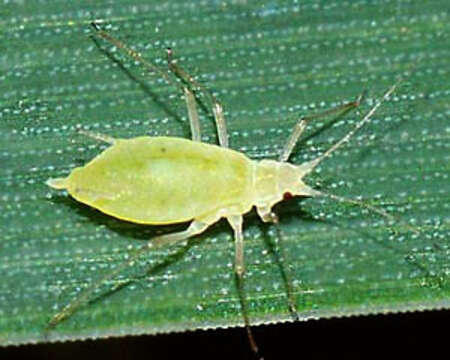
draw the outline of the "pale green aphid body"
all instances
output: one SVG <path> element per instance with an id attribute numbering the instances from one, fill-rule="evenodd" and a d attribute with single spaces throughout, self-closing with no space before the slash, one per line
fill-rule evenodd
<path id="1" fill-rule="evenodd" d="M 257 347 L 251 332 L 243 294 L 244 256 L 244 246 L 242 229 L 243 215 L 255 207 L 263 222 L 278 222 L 278 218 L 271 210 L 274 204 L 282 200 L 285 194 L 301 196 L 326 196 L 333 199 L 361 205 L 385 217 L 392 219 L 384 210 L 356 201 L 317 191 L 304 183 L 303 178 L 312 171 L 317 165 L 351 138 L 356 131 L 369 121 L 379 106 L 394 90 L 396 85 L 392 86 L 348 134 L 321 155 L 311 161 L 298 165 L 286 163 L 309 120 L 336 112 L 349 110 L 358 106 L 361 98 L 320 114 L 300 118 L 277 160 L 252 160 L 242 153 L 228 148 L 228 136 L 222 107 L 218 101 L 189 75 L 176 65 L 171 59 L 169 50 L 169 69 L 184 82 L 175 86 L 181 87 L 186 102 L 193 140 L 171 137 L 152 137 L 146 136 L 128 139 L 115 139 L 106 135 L 82 131 L 86 135 L 111 144 L 108 148 L 84 166 L 76 168 L 66 177 L 49 179 L 46 184 L 55 189 L 66 189 L 73 198 L 116 218 L 143 224 L 159 225 L 192 221 L 186 230 L 154 237 L 121 264 L 94 283 L 68 304 L 50 320 L 49 327 L 53 327 L 69 316 L 90 297 L 103 282 L 111 278 L 127 267 L 132 266 L 139 257 L 150 250 L 180 242 L 201 233 L 221 218 L 226 218 L 234 232 L 235 246 L 235 272 L 237 276 L 242 312 L 252 350 L 257 353 Z M 202 90 L 211 103 L 218 134 L 220 146 L 202 143 L 194 90 Z M 97 35 L 123 50 L 150 70 L 158 73 L 171 83 L 166 73 L 145 60 L 137 53 L 93 24 Z M 295 303 L 288 288 L 288 298 L 291 311 L 295 312 Z"/>
<path id="2" fill-rule="evenodd" d="M 144 224 L 166 224 L 184 222 L 196 219 L 218 219 L 222 217 L 239 216 L 246 213 L 255 205 L 262 216 L 276 203 L 283 199 L 283 194 L 288 192 L 294 195 L 313 196 L 316 192 L 301 181 L 307 169 L 287 163 L 268 160 L 254 161 L 241 153 L 227 148 L 173 137 L 139 137 L 131 139 L 118 139 L 107 149 L 84 166 L 74 169 L 68 177 L 48 180 L 48 185 L 60 189 L 67 189 L 72 197 L 107 214 L 121 219 Z"/>

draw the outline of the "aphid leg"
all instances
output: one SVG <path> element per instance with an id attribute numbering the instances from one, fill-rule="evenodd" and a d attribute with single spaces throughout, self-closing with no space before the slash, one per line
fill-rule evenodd
<path id="1" fill-rule="evenodd" d="M 142 58 L 141 54 L 134 50 L 129 47 L 121 41 L 117 39 L 104 30 L 100 29 L 99 25 L 95 22 L 91 22 L 91 25 L 94 30 L 94 34 L 107 41 L 118 48 L 122 50 L 130 57 L 136 61 L 140 63 L 151 73 L 155 73 L 164 78 L 166 82 L 182 90 L 184 89 L 170 78 L 167 72 L 162 70 L 157 66 L 146 60 Z"/>
<path id="2" fill-rule="evenodd" d="M 249 320 L 248 313 L 247 304 L 245 296 L 244 285 L 244 275 L 245 271 L 244 258 L 244 248 L 242 228 L 243 219 L 241 215 L 232 215 L 227 217 L 228 222 L 234 231 L 235 247 L 235 273 L 238 286 L 239 298 L 241 306 L 241 309 L 247 334 L 252 351 L 257 355 L 259 353 L 257 345 L 252 333 Z"/>
<path id="3" fill-rule="evenodd" d="M 166 72 L 143 58 L 141 54 L 132 49 L 122 42 L 100 28 L 98 24 L 92 21 L 91 25 L 95 31 L 96 35 L 109 42 L 118 48 L 124 51 L 128 56 L 142 64 L 151 73 L 155 73 L 161 76 L 170 84 L 181 90 L 184 94 L 188 109 L 191 126 L 192 137 L 194 141 L 200 141 L 200 131 L 195 131 L 200 129 L 199 125 L 194 124 L 198 122 L 198 118 L 195 101 L 195 96 L 193 92 L 185 86 L 179 84 L 171 79 Z M 172 58 L 172 49 L 167 49 L 169 69 L 184 82 L 192 87 L 200 90 L 208 97 L 211 102 L 216 124 L 220 144 L 224 147 L 228 147 L 228 139 L 225 119 L 224 119 L 222 106 L 214 96 L 177 65 L 175 63 Z"/>
<path id="4" fill-rule="evenodd" d="M 229 147 L 228 137 L 226 123 L 224 116 L 223 107 L 217 99 L 212 93 L 199 83 L 189 74 L 180 67 L 176 63 L 173 59 L 173 51 L 170 47 L 167 50 L 167 56 L 169 69 L 184 83 L 194 90 L 199 90 L 207 97 L 211 104 L 213 112 L 217 130 L 219 140 L 219 144 L 223 147 Z"/>
<path id="5" fill-rule="evenodd" d="M 276 214 L 272 212 L 270 207 L 268 206 L 257 206 L 257 212 L 259 216 L 262 220 L 264 222 L 268 222 L 277 224 L 279 221 L 279 220 Z"/>
<path id="6" fill-rule="evenodd" d="M 386 91 L 382 98 L 377 101 L 376 103 L 356 125 L 353 129 L 321 155 L 314 159 L 301 165 L 305 171 L 305 175 L 310 172 L 321 163 L 324 159 L 328 157 L 337 150 L 345 143 L 363 126 L 370 121 L 372 116 L 384 101 L 393 93 L 399 83 L 397 82 Z"/>
<path id="7" fill-rule="evenodd" d="M 88 131 L 89 130 L 78 129 L 77 132 L 83 135 L 87 136 L 96 140 L 99 141 L 105 142 L 110 144 L 114 144 L 115 140 L 117 140 L 112 137 L 104 134 Z"/>
<path id="8" fill-rule="evenodd" d="M 186 230 L 169 234 L 158 236 L 151 239 L 143 246 L 138 249 L 128 257 L 128 259 L 117 266 L 110 272 L 106 274 L 98 280 L 93 283 L 78 296 L 66 305 L 61 311 L 54 315 L 48 324 L 47 328 L 49 329 L 53 328 L 59 323 L 71 315 L 81 306 L 86 303 L 99 287 L 107 281 L 117 275 L 125 269 L 134 265 L 143 254 L 158 248 L 172 245 L 179 242 L 184 241 L 193 236 L 201 233 L 205 230 L 212 224 L 218 220 L 218 217 L 211 217 L 206 219 L 193 220 Z"/>
<path id="9" fill-rule="evenodd" d="M 125 52 L 128 56 L 142 64 L 149 72 L 157 74 L 163 77 L 167 83 L 174 86 L 183 92 L 187 106 L 190 123 L 192 138 L 193 141 L 201 141 L 201 136 L 199 123 L 194 94 L 187 88 L 177 83 L 170 78 L 167 73 L 152 63 L 142 58 L 141 54 L 132 49 L 122 42 L 103 30 L 93 21 L 91 25 L 95 31 L 94 34 L 107 41 Z"/>
<path id="10" fill-rule="evenodd" d="M 186 87 L 184 89 L 185 99 L 187 106 L 190 125 L 191 130 L 192 140 L 195 141 L 201 142 L 201 133 L 199 119 L 197 110 L 195 97 L 191 90 Z"/>
<path id="11" fill-rule="evenodd" d="M 293 293 L 293 285 L 291 277 L 289 271 L 286 271 L 283 265 L 283 260 L 286 259 L 284 248 L 280 243 L 279 250 L 281 253 L 278 259 L 280 265 L 282 278 L 283 278 L 286 288 L 287 298 L 288 302 L 289 310 L 294 320 L 298 320 L 298 312 L 295 299 Z M 282 240 L 282 234 L 279 225 L 279 220 L 277 215 L 273 212 L 269 206 L 257 206 L 257 212 L 263 222 L 270 223 L 274 224 L 277 234 L 278 239 Z"/>
<path id="12" fill-rule="evenodd" d="M 385 93 L 367 113 L 356 125 L 353 129 L 321 155 L 313 160 L 299 166 L 304 167 L 305 175 L 310 172 L 321 163 L 324 159 L 328 157 L 345 143 L 364 125 L 371 120 L 370 119 L 383 102 L 387 100 L 389 96 L 393 93 L 401 80 L 389 88 Z M 321 196 L 330 198 L 341 202 L 345 202 L 363 207 L 384 217 L 390 221 L 395 221 L 403 224 L 410 230 L 416 233 L 421 233 L 416 228 L 398 219 L 384 210 L 358 200 L 350 199 L 332 194 L 322 192 L 314 190 L 313 196 Z"/>
<path id="13" fill-rule="evenodd" d="M 229 146 L 228 136 L 225 118 L 224 119 L 224 114 L 222 105 L 217 101 L 216 101 L 213 106 L 213 111 L 216 124 L 217 132 L 218 132 L 219 144 L 223 147 L 224 147 L 228 148 Z"/>
<path id="14" fill-rule="evenodd" d="M 307 125 L 308 121 L 319 118 L 327 116 L 334 113 L 342 112 L 346 112 L 356 108 L 360 105 L 365 95 L 364 91 L 355 101 L 347 103 L 325 111 L 320 113 L 300 118 L 296 124 L 278 159 L 281 163 L 287 161 L 295 147 L 296 144 Z"/>

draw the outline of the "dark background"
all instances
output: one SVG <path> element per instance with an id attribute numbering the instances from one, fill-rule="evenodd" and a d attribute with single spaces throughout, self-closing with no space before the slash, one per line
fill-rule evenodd
<path id="1" fill-rule="evenodd" d="M 336 358 L 361 359 L 370 357 L 403 359 L 420 357 L 426 359 L 449 358 L 449 338 L 448 325 L 450 321 L 450 311 L 428 311 L 403 314 L 368 316 L 302 322 L 254 327 L 253 331 L 265 359 L 332 359 Z M 0 359 L 101 359 L 186 359 L 190 358 L 201 359 L 255 359 L 249 349 L 245 332 L 241 327 L 237 329 L 200 331 L 188 333 L 128 337 L 94 341 L 72 342 L 11 347 L 0 349 Z"/>

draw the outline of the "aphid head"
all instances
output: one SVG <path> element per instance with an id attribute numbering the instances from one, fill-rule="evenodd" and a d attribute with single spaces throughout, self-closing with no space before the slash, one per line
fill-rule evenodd
<path id="1" fill-rule="evenodd" d="M 318 196 L 320 192 L 311 188 L 303 182 L 303 178 L 310 172 L 312 171 L 315 165 L 311 162 L 307 162 L 298 166 L 288 163 L 282 163 L 279 168 L 278 181 L 279 190 L 282 192 L 284 199 L 285 195 L 290 196 Z"/>

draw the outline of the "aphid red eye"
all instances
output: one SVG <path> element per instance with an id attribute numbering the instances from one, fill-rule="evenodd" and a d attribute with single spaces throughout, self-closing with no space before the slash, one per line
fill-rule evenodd
<path id="1" fill-rule="evenodd" d="M 283 199 L 286 200 L 293 198 L 293 197 L 292 193 L 288 192 L 285 192 L 283 195 Z"/>

